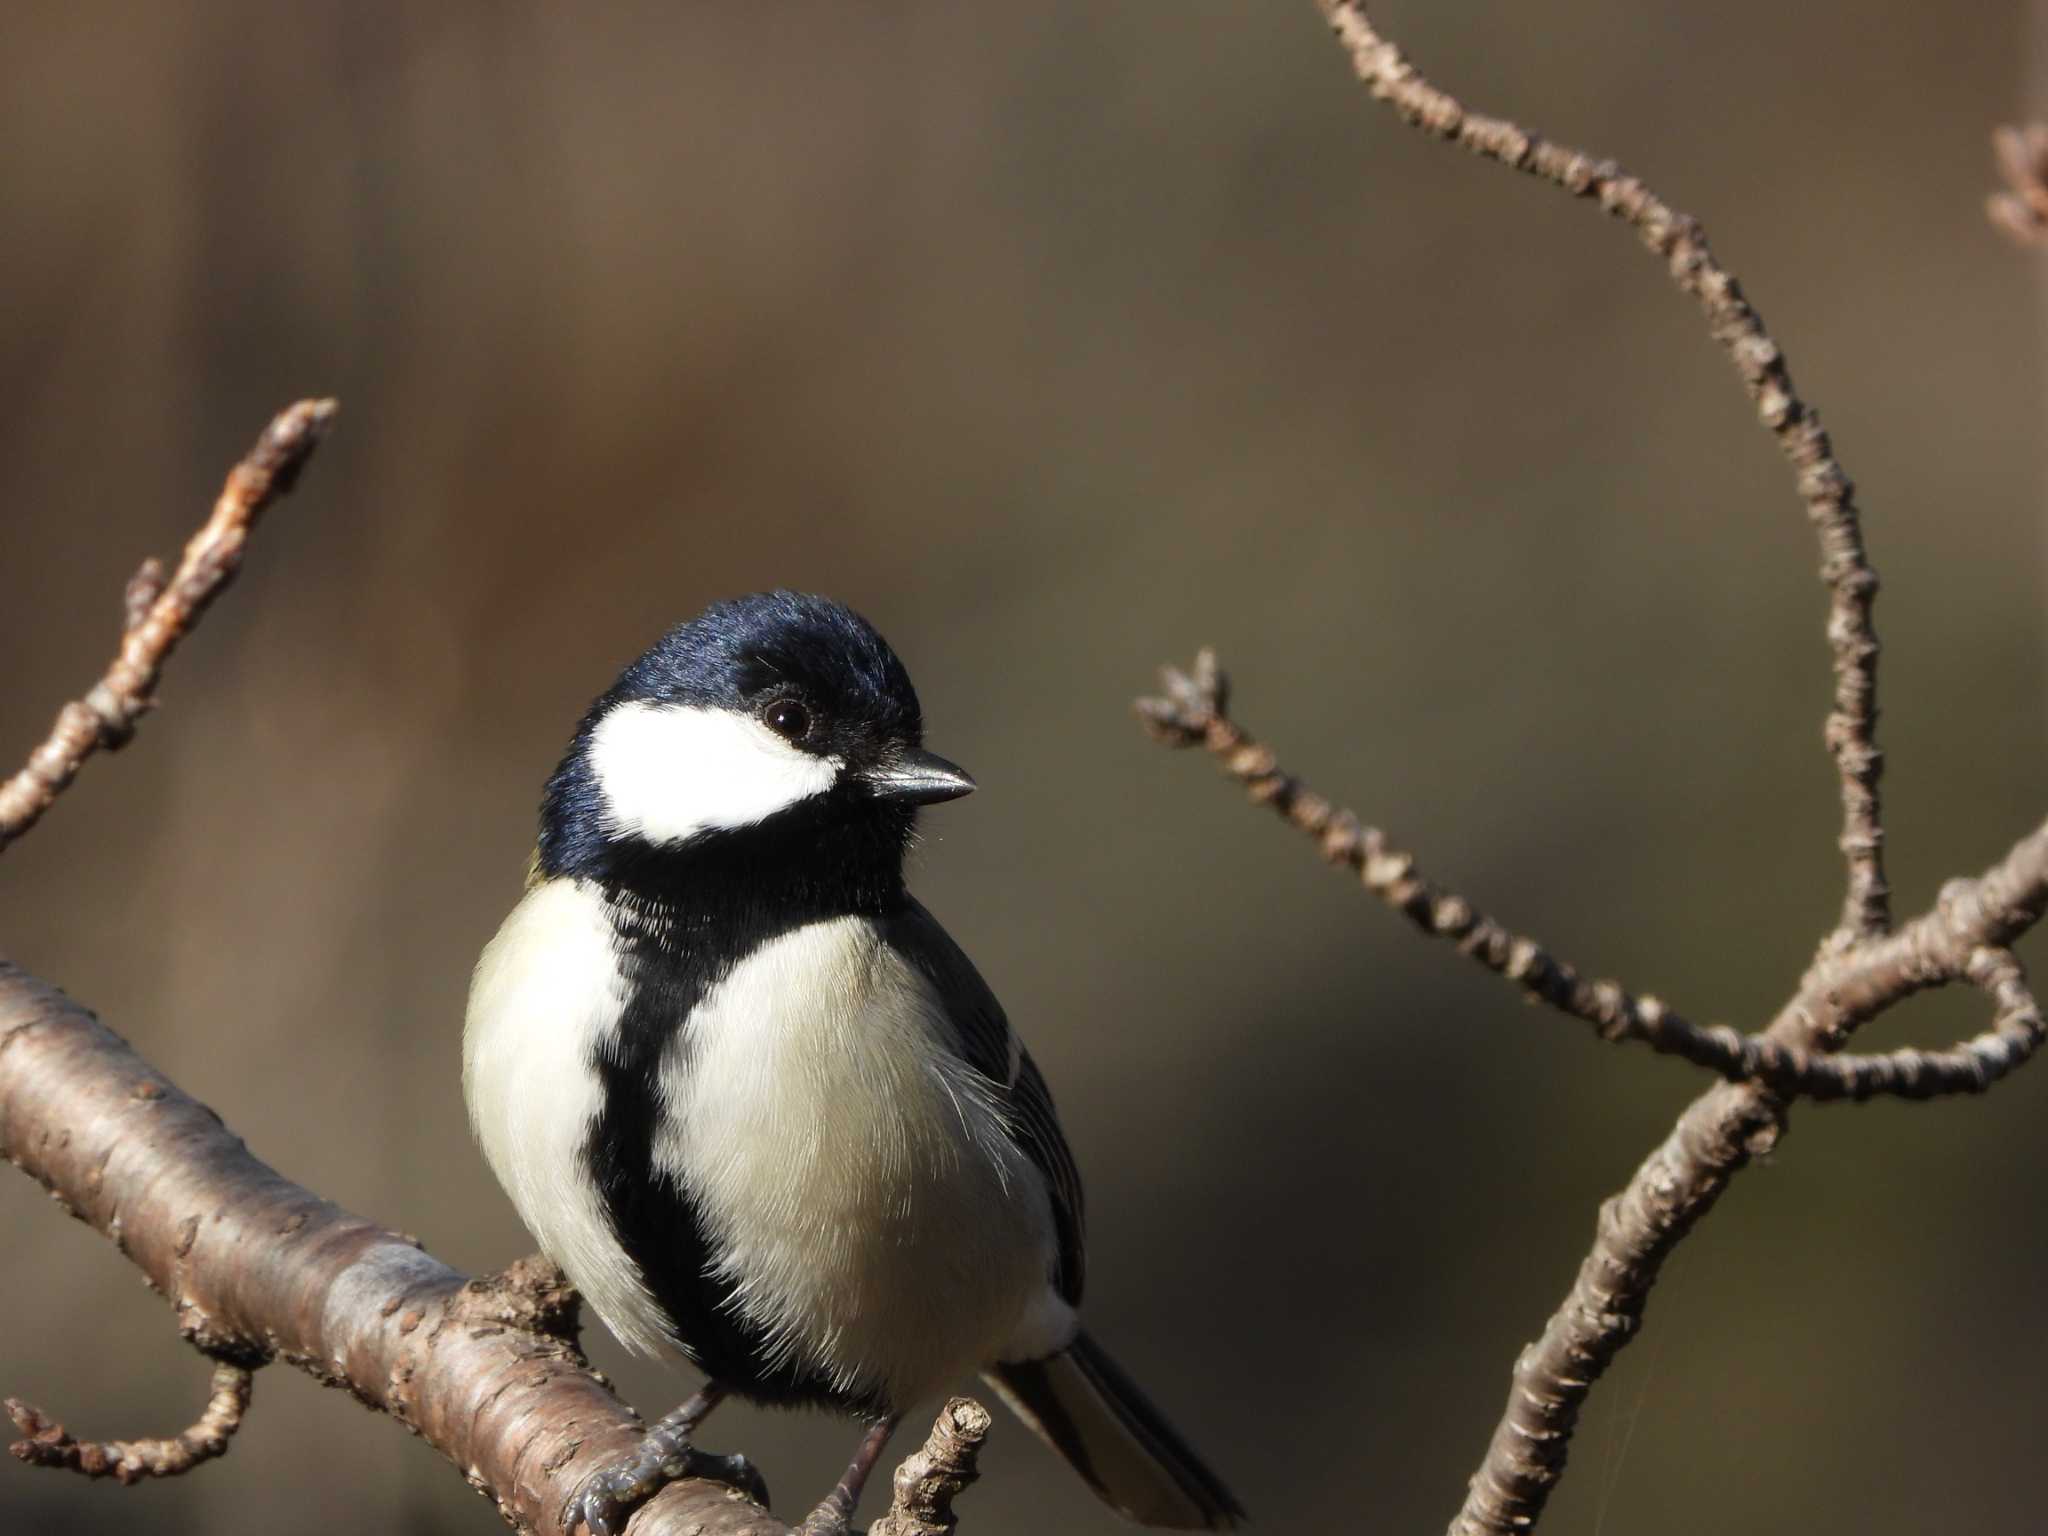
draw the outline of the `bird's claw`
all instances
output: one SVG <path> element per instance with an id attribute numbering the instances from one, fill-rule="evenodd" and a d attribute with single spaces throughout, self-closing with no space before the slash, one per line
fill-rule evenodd
<path id="1" fill-rule="evenodd" d="M 764 1477 L 745 1454 L 735 1452 L 724 1455 L 696 1453 L 698 1460 L 689 1474 L 725 1484 L 739 1491 L 753 1502 L 765 1509 L 770 1506 L 770 1497 Z"/>
<path id="2" fill-rule="evenodd" d="M 593 1472 L 565 1505 L 562 1520 L 563 1530 L 573 1532 L 580 1523 L 590 1536 L 620 1536 L 634 1512 L 669 1483 L 692 1477 L 725 1483 L 766 1509 L 770 1501 L 764 1477 L 745 1455 L 706 1453 L 686 1444 L 645 1444 L 629 1459 Z"/>

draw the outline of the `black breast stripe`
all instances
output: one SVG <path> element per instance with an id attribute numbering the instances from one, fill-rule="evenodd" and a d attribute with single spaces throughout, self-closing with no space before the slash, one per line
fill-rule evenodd
<path id="1" fill-rule="evenodd" d="M 749 829 L 748 838 L 717 838 L 671 851 L 627 844 L 605 850 L 605 862 L 582 875 L 604 891 L 618 940 L 627 999 L 615 1035 L 593 1052 L 603 1100 L 582 1151 L 614 1233 L 667 1318 L 677 1346 L 711 1377 L 746 1397 L 777 1404 L 827 1406 L 858 1414 L 881 1412 L 892 1406 L 838 1390 L 808 1362 L 772 1350 L 763 1329 L 746 1318 L 735 1302 L 735 1281 L 714 1274 L 717 1259 L 700 1213 L 686 1187 L 654 1166 L 654 1142 L 663 1110 L 657 1098 L 664 1059 L 673 1047 L 689 1055 L 688 1017 L 718 983 L 761 945 L 811 923 L 854 914 L 876 920 L 905 900 L 898 875 L 816 845 L 817 828 L 807 817 L 786 815 Z M 792 859 L 793 844 L 818 854 L 816 859 Z"/>

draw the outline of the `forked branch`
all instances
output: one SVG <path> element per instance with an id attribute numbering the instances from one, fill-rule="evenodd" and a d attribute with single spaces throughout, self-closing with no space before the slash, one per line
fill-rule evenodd
<path id="1" fill-rule="evenodd" d="M 1448 940 L 1476 963 L 1520 988 L 1529 1000 L 1591 1025 L 1602 1040 L 1640 1043 L 1708 1069 L 1733 1082 L 1758 1082 L 1785 1099 L 1862 1100 L 1883 1096 L 1922 1099 L 1983 1091 L 2031 1057 L 2043 1041 L 2045 1027 L 2016 959 L 2003 947 L 1917 956 L 1928 986 L 1968 979 L 1995 999 L 1994 1022 L 1980 1034 L 1945 1050 L 1904 1049 L 1871 1056 L 1822 1054 L 1764 1032 L 1745 1033 L 1725 1024 L 1696 1025 L 1653 996 L 1633 994 L 1614 980 L 1589 980 L 1533 938 L 1513 932 L 1466 899 L 1423 876 L 1411 854 L 1394 849 L 1384 833 L 1317 792 L 1281 767 L 1275 754 L 1228 715 L 1229 683 L 1213 652 L 1204 649 L 1190 671 L 1163 669 L 1164 695 L 1138 699 L 1135 706 L 1149 733 L 1165 746 L 1205 748 L 1256 804 L 1265 806 L 1312 839 L 1326 861 L 1355 873 L 1366 888 L 1431 936 Z"/>
<path id="2" fill-rule="evenodd" d="M 1793 467 L 1799 494 L 1819 538 L 1835 686 L 1823 734 L 1837 771 L 1847 886 L 1840 919 L 1796 991 L 1764 1031 L 1746 1034 L 1724 1025 L 1698 1026 L 1612 982 L 1586 982 L 1575 969 L 1428 880 L 1381 833 L 1307 788 L 1229 718 L 1227 687 L 1210 655 L 1191 674 L 1167 673 L 1167 697 L 1139 702 L 1149 729 L 1169 745 L 1206 747 L 1257 802 L 1269 805 L 1398 910 L 1553 1009 L 1589 1023 L 1607 1039 L 1640 1041 L 1711 1069 L 1726 1078 L 1697 1098 L 1621 1192 L 1603 1205 L 1591 1248 L 1565 1300 L 1516 1363 L 1508 1404 L 1451 1529 L 1455 1536 L 1508 1536 L 1534 1528 L 1561 1474 L 1582 1403 L 1611 1359 L 1634 1335 L 1663 1262 L 1748 1161 L 1777 1142 L 1795 1098 L 1929 1097 L 1984 1089 L 2035 1054 L 2043 1038 L 2042 1014 L 2008 945 L 2037 921 L 2048 898 L 2048 826 L 2020 840 L 1993 870 L 1945 888 L 1937 907 L 1893 933 L 1884 865 L 1876 722 L 1875 578 L 1864 548 L 1851 485 L 1813 411 L 1795 392 L 1781 351 L 1694 221 L 1615 166 L 1468 108 L 1427 81 L 1376 28 L 1360 0 L 1317 0 L 1363 82 L 1411 125 L 1587 199 L 1627 223 L 1701 309 L 1712 335 L 1733 359 L 1762 421 Z M 1984 1033 L 1941 1052 L 1902 1050 L 1865 1058 L 1838 1054 L 1855 1029 L 1918 991 L 1968 981 L 1992 1000 L 1994 1020 Z M 2013 137 L 2000 142 L 2016 201 L 2007 225 L 2048 223 L 2048 137 Z"/>

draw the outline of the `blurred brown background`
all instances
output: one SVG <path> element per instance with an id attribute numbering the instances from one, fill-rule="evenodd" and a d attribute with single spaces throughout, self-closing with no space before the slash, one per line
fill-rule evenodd
<path id="1" fill-rule="evenodd" d="M 1700 1082 L 1695 1072 L 1539 1014 L 1345 885 L 1196 762 L 1148 746 L 1127 711 L 1157 662 L 1218 644 L 1251 727 L 1494 913 L 1699 1015 L 1755 1024 L 1785 995 L 1838 902 L 1832 777 L 1818 738 L 1827 677 L 1813 548 L 1785 471 L 1695 316 L 1623 231 L 1547 190 L 1420 140 L 1366 99 L 1304 0 L 1272 5 L 278 5 L 9 5 L 0 26 L 0 655 L 0 737 L 21 752 L 109 653 L 122 583 L 143 553 L 173 551 L 266 415 L 300 393 L 342 396 L 339 430 L 167 682 L 164 711 L 5 860 L 0 947 L 75 991 L 287 1173 L 477 1269 L 526 1247 L 468 1140 L 456 1080 L 467 968 L 518 890 L 540 785 L 585 700 L 662 627 L 717 596 L 779 583 L 825 588 L 870 613 L 909 659 L 939 748 L 972 767 L 984 793 L 930 815 L 919 888 L 988 972 L 1052 1078 L 1091 1188 L 1093 1324 L 1230 1476 L 1267 1531 L 1440 1529 L 1491 1431 L 1514 1354 L 1564 1290 L 1594 1216 Z M 1862 487 L 1879 570 L 1893 873 L 1911 909 L 2043 815 L 2042 347 L 2031 258 L 1987 229 L 1988 129 L 2024 112 L 2033 41 L 2019 6 L 1589 0 L 1407 4 L 1380 18 L 1453 90 L 1622 160 L 1704 219 L 1776 329 Z M 1981 1103 L 1810 1110 L 1683 1251 L 1584 1427 L 1548 1530 L 1917 1532 L 2037 1523 L 2048 1079 L 2038 1067 Z M 0 1463 L 0 1530 L 486 1533 L 496 1518 L 435 1455 L 336 1394 L 274 1370 L 229 1461 L 178 1483 L 125 1491 Z M 199 1404 L 205 1375 L 127 1265 L 20 1179 L 0 1183 L 0 1383 L 98 1435 L 167 1431 Z M 968 1510 L 976 1536 L 1118 1528 L 1024 1433 L 1004 1422 Z M 851 1442 L 840 1424 L 729 1409 L 712 1438 L 755 1454 L 788 1508 L 824 1490 Z M 1941 1042 L 1979 1019 L 1963 998 L 1918 1003 L 1875 1036 Z M 594 1339 L 630 1397 L 658 1413 L 687 1385 Z"/>

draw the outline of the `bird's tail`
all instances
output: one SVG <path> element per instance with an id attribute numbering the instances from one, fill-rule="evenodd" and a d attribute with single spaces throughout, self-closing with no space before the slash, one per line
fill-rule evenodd
<path id="1" fill-rule="evenodd" d="M 1244 1511 L 1232 1495 L 1122 1371 L 1084 1332 L 1062 1352 L 1036 1362 L 997 1364 L 986 1376 L 1010 1407 L 1073 1466 L 1107 1504 L 1139 1524 L 1174 1529 L 1232 1529 L 1244 1518 Z"/>

